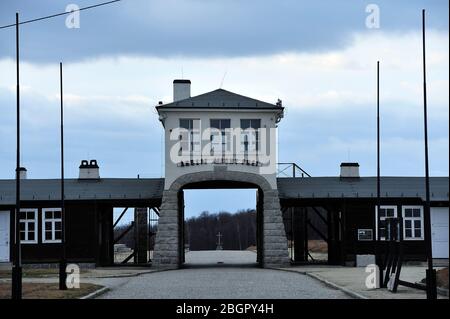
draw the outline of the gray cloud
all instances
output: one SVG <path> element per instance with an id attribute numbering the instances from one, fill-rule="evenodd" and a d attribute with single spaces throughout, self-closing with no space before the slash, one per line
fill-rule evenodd
<path id="1" fill-rule="evenodd" d="M 140 105 L 144 110 L 144 115 L 140 118 L 124 117 L 120 110 L 124 105 L 115 104 L 109 108 L 109 101 L 101 102 L 95 100 L 86 102 L 83 106 L 66 103 L 65 119 L 65 143 L 66 173 L 69 178 L 77 176 L 80 159 L 96 158 L 101 166 L 101 175 L 107 177 L 133 177 L 140 173 L 142 177 L 161 177 L 161 136 L 163 132 L 157 118 L 153 113 L 149 105 Z M 21 162 L 29 171 L 30 178 L 57 178 L 59 174 L 59 152 L 60 148 L 59 131 L 59 108 L 57 100 L 52 101 L 38 94 L 22 94 L 21 113 Z M 0 88 L 0 178 L 13 178 L 15 166 L 15 149 L 16 145 L 15 134 L 15 93 Z M 87 114 L 86 109 L 93 110 Z"/>
<path id="2" fill-rule="evenodd" d="M 77 177 L 79 160 L 90 157 L 98 159 L 101 166 L 101 172 L 104 177 L 133 177 L 139 174 L 144 177 L 159 177 L 161 173 L 161 135 L 163 131 L 156 117 L 148 106 L 143 106 L 149 111 L 141 118 L 124 118 L 121 112 L 108 107 L 97 100 L 86 100 L 82 107 L 97 111 L 88 117 L 79 104 L 74 108 L 68 107 L 66 114 L 66 173 L 68 177 Z M 330 176 L 337 175 L 340 161 L 348 161 L 348 154 L 350 150 L 350 160 L 361 163 L 361 173 L 366 176 L 375 174 L 375 115 L 373 106 L 361 105 L 354 105 L 347 107 L 320 112 L 313 108 L 291 110 L 279 125 L 279 161 L 297 162 L 314 176 Z M 57 101 L 50 101 L 41 96 L 35 95 L 30 96 L 24 95 L 23 101 L 22 136 L 22 162 L 29 170 L 30 178 L 54 178 L 59 176 L 59 117 Z M 382 173 L 386 175 L 423 175 L 422 109 L 418 106 L 409 106 L 412 115 L 407 117 L 395 112 L 394 106 L 399 106 L 391 103 L 383 106 L 382 135 Z M 0 178 L 12 178 L 15 165 L 15 113 L 5 108 L 14 108 L 15 96 L 13 92 L 0 90 L 0 100 L 1 112 L 6 116 L 0 116 Z M 448 118 L 430 116 L 430 153 L 431 175 L 448 176 Z"/>
<path id="3" fill-rule="evenodd" d="M 191 56 L 238 56 L 261 55 L 290 51 L 318 51 L 345 46 L 354 32 L 377 32 L 365 28 L 365 7 L 369 2 L 361 0 L 343 1 L 328 0 L 316 1 L 269 1 L 251 0 L 247 1 L 153 0 L 124 0 L 119 3 L 81 12 L 81 29 L 66 29 L 64 22 L 66 18 L 62 17 L 21 26 L 21 50 L 23 59 L 38 62 L 72 61 L 105 56 L 128 55 L 172 56 L 176 55 Z M 420 11 L 423 7 L 428 9 L 430 28 L 448 29 L 448 2 L 439 0 L 391 1 L 376 1 L 381 10 L 381 30 L 407 31 L 420 29 Z M 0 2 L 0 25 L 14 23 L 14 14 L 18 10 L 24 20 L 63 11 L 68 3 L 76 3 L 81 7 L 101 2 L 97 1 L 5 0 Z M 14 28 L 0 30 L 0 57 L 14 57 Z"/>
<path id="4" fill-rule="evenodd" d="M 289 113 L 279 125 L 279 161 L 297 161 L 306 171 L 315 176 L 330 176 L 337 175 L 339 171 L 339 163 L 347 161 L 353 161 L 361 163 L 361 174 L 365 176 L 376 176 L 376 114 L 375 106 L 361 105 L 353 105 L 336 110 L 320 112 L 316 109 L 300 109 Z M 391 102 L 383 105 L 381 124 L 381 157 L 382 174 L 390 176 L 423 176 L 424 172 L 423 159 L 423 109 L 417 105 L 403 105 L 411 111 L 408 117 L 395 112 L 396 104 Z M 430 174 L 436 176 L 448 176 L 448 132 L 449 124 L 447 118 L 433 116 L 429 118 L 430 164 Z M 434 113 L 431 108 L 429 115 Z"/>

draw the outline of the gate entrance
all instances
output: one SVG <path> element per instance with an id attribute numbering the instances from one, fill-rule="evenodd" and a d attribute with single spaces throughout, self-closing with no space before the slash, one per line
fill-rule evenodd
<path id="1" fill-rule="evenodd" d="M 227 171 L 227 166 L 218 166 L 214 170 L 185 174 L 178 178 L 164 190 L 156 239 L 153 266 L 160 268 L 180 268 L 185 261 L 185 253 L 184 238 L 185 234 L 184 223 L 184 190 L 193 189 L 238 189 L 242 188 L 257 189 L 257 202 L 256 206 L 257 224 L 256 236 L 257 256 L 257 262 L 262 267 L 280 267 L 287 266 L 289 262 L 286 234 L 282 217 L 277 189 L 272 187 L 266 178 L 258 174 L 234 171 Z"/>
<path id="2" fill-rule="evenodd" d="M 261 206 L 262 192 L 253 185 L 239 184 L 239 188 L 236 188 L 238 184 L 228 182 L 227 185 L 221 183 L 220 188 L 207 189 L 200 183 L 185 186 L 179 193 L 180 221 L 180 242 L 179 251 L 182 258 L 179 266 L 189 267 L 230 266 L 261 266 L 261 258 L 257 258 L 262 254 L 262 243 L 258 242 L 261 237 L 263 219 Z"/>

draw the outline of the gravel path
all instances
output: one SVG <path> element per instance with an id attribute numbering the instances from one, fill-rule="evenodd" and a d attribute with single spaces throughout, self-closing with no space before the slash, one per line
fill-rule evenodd
<path id="1" fill-rule="evenodd" d="M 245 299 L 320 299 L 349 298 L 343 292 L 330 288 L 311 278 L 301 274 L 276 270 L 255 268 L 254 263 L 255 253 L 246 251 L 247 256 L 240 259 L 237 252 L 223 252 L 210 254 L 211 260 L 207 259 L 204 253 L 198 255 L 197 259 L 192 255 L 186 258 L 189 262 L 186 268 L 178 270 L 158 272 L 135 277 L 127 278 L 127 282 L 122 282 L 100 297 L 105 299 L 114 298 L 163 299 Z M 240 260 L 247 263 L 238 262 Z"/>
<path id="2" fill-rule="evenodd" d="M 214 266 L 219 264 L 226 265 L 234 266 L 238 265 L 245 266 L 257 266 L 256 259 L 256 252 L 248 251 L 234 251 L 230 250 L 224 251 L 195 251 L 187 252 L 185 258 L 185 266 L 189 268 L 190 267 L 203 266 Z"/>

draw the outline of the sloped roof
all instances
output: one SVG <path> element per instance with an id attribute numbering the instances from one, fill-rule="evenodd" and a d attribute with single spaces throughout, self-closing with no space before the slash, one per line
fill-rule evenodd
<path id="1" fill-rule="evenodd" d="M 103 178 L 98 180 L 65 179 L 65 192 L 67 200 L 161 200 L 164 186 L 164 178 L 145 179 L 129 178 Z M 280 199 L 294 199 L 301 198 L 305 199 L 334 198 L 376 198 L 376 177 L 347 178 L 331 177 L 309 177 L 299 178 L 277 178 L 278 190 Z M 423 177 L 381 177 L 381 198 L 418 198 L 425 199 L 425 181 Z M 30 179 L 21 181 L 21 199 L 25 201 L 42 200 L 60 200 L 60 179 Z M 449 201 L 449 177 L 430 177 L 431 201 Z M 15 205 L 15 179 L 9 180 L 0 180 L 0 205 Z"/>
<path id="2" fill-rule="evenodd" d="M 278 178 L 277 181 L 280 199 L 309 198 L 376 198 L 377 190 L 376 177 L 345 178 L 335 177 L 307 177 L 303 178 Z M 425 181 L 424 177 L 381 177 L 381 192 L 380 194 L 382 198 L 420 198 L 425 200 Z M 430 177 L 430 183 L 431 201 L 449 201 L 449 177 Z"/>
<path id="3" fill-rule="evenodd" d="M 265 102 L 234 93 L 223 89 L 219 89 L 196 96 L 186 99 L 170 103 L 157 106 L 156 109 L 177 108 L 215 108 L 238 109 L 278 109 L 282 111 L 283 107 L 278 105 Z"/>
<path id="4" fill-rule="evenodd" d="M 67 200 L 137 200 L 141 199 L 152 200 L 157 200 L 161 199 L 164 186 L 164 179 L 158 178 L 151 179 L 123 178 L 104 178 L 97 180 L 65 179 L 65 196 Z M 21 200 L 27 201 L 38 200 L 60 200 L 60 179 L 26 179 L 21 181 Z M 0 205 L 15 205 L 15 180 L 0 180 Z"/>

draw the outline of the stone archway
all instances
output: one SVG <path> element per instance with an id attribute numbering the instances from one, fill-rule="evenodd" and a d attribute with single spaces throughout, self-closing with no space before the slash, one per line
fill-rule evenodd
<path id="1" fill-rule="evenodd" d="M 287 241 L 279 203 L 278 190 L 271 187 L 268 181 L 260 175 L 251 173 L 232 171 L 220 171 L 214 170 L 187 174 L 180 177 L 173 182 L 168 189 L 163 192 L 162 203 L 160 209 L 160 216 L 156 238 L 154 251 L 153 266 L 159 268 L 167 268 L 174 269 L 179 267 L 181 257 L 179 250 L 180 239 L 179 236 L 180 225 L 179 214 L 179 199 L 178 194 L 183 187 L 190 184 L 213 181 L 221 181 L 252 184 L 263 192 L 262 233 L 262 241 L 263 245 L 261 265 L 266 268 L 285 266 L 289 264 Z"/>

